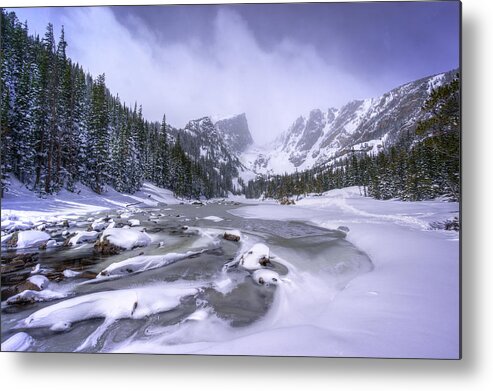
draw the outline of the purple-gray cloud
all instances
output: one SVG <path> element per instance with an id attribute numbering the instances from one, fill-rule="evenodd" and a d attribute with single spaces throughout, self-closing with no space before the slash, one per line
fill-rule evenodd
<path id="1" fill-rule="evenodd" d="M 106 73 L 108 87 L 128 104 L 141 103 L 147 118 L 158 121 L 165 112 L 171 125 L 184 126 L 188 120 L 206 115 L 222 116 L 246 112 L 255 142 L 262 143 L 270 140 L 286 129 L 298 115 L 316 107 L 338 106 L 352 99 L 374 96 L 400 84 L 422 76 L 447 70 L 458 66 L 458 2 L 442 3 L 368 4 L 345 4 L 299 5 L 119 7 L 47 8 L 14 9 L 21 20 L 27 19 L 31 30 L 43 35 L 47 21 L 53 22 L 58 31 L 63 23 L 68 41 L 68 54 L 93 74 Z"/>

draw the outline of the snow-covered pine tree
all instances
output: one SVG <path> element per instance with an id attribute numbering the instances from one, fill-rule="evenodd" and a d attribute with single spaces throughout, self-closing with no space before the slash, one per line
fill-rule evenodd
<path id="1" fill-rule="evenodd" d="M 98 76 L 92 88 L 92 94 L 90 118 L 89 122 L 88 141 L 87 168 L 86 166 L 87 176 L 86 180 L 88 186 L 94 191 L 99 194 L 104 193 L 108 177 L 108 157 L 109 137 L 108 128 L 109 124 L 108 105 L 106 97 L 105 75 L 103 74 Z"/>

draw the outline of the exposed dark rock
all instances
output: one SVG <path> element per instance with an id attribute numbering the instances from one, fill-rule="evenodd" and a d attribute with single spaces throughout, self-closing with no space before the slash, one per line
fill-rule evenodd
<path id="1" fill-rule="evenodd" d="M 225 232 L 223 236 L 223 237 L 225 240 L 237 242 L 240 241 L 240 236 L 236 235 L 231 233 Z"/>
<path id="2" fill-rule="evenodd" d="M 70 243 L 70 239 L 78 234 L 74 233 L 76 232 L 69 234 L 65 239 L 64 244 L 63 242 L 63 247 L 69 247 L 73 245 Z"/>
<path id="3" fill-rule="evenodd" d="M 271 264 L 270 259 L 266 257 L 263 257 L 259 259 L 259 263 L 260 265 L 265 267 L 266 266 Z"/>
<path id="4" fill-rule="evenodd" d="M 282 205 L 295 205 L 295 201 L 286 197 L 285 197 L 278 201 Z"/>
<path id="5" fill-rule="evenodd" d="M 239 153 L 243 151 L 254 142 L 250 133 L 246 116 L 244 113 L 233 117 L 220 120 L 215 123 L 215 128 L 224 141 L 230 148 L 234 152 Z"/>
<path id="6" fill-rule="evenodd" d="M 62 272 L 49 272 L 44 275 L 51 281 L 59 282 L 61 281 L 65 278 Z"/>
<path id="7" fill-rule="evenodd" d="M 96 278 L 97 274 L 97 273 L 90 271 L 85 271 L 83 272 L 76 277 L 81 278 L 88 279 L 92 279 Z"/>
<path id="8" fill-rule="evenodd" d="M 442 221 L 438 221 L 430 223 L 430 227 L 431 229 L 440 230 L 459 231 L 460 229 L 460 222 L 458 217 L 454 217 L 453 219 L 449 219 Z"/>
<path id="9" fill-rule="evenodd" d="M 6 242 L 8 248 L 9 247 L 15 247 L 17 246 L 18 238 L 18 233 L 17 231 L 13 233 L 11 238 Z"/>
<path id="10" fill-rule="evenodd" d="M 42 289 L 41 288 L 29 281 L 26 280 L 13 286 L 2 289 L 1 294 L 1 300 L 3 301 L 24 291 L 29 290 L 35 291 L 39 291 Z"/>
<path id="11" fill-rule="evenodd" d="M 107 238 L 102 239 L 104 240 L 97 240 L 94 246 L 94 248 L 95 252 L 100 254 L 103 255 L 115 255 L 120 253 L 123 249 L 109 242 Z"/>
<path id="12" fill-rule="evenodd" d="M 3 259 L 4 263 L 1 266 L 1 272 L 2 274 L 11 272 L 22 269 L 29 266 L 33 265 L 37 262 L 38 258 L 38 253 L 26 253 L 22 254 L 17 254 L 14 258 L 10 259 Z"/>
<path id="13" fill-rule="evenodd" d="M 0 271 L 2 275 L 8 273 L 10 273 L 14 271 L 19 269 L 18 267 L 10 265 L 3 265 L 2 263 L 1 267 L 1 271 Z"/>

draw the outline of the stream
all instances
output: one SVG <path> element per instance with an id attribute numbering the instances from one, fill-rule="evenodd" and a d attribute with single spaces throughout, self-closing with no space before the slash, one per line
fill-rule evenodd
<path id="1" fill-rule="evenodd" d="M 17 344 L 30 351 L 61 352 L 83 351 L 88 352 L 136 351 L 141 352 L 181 352 L 176 346 L 194 346 L 183 352 L 199 352 L 203 344 L 221 343 L 259 330 L 313 322 L 319 311 L 330 311 L 330 302 L 353 279 L 362 273 L 370 272 L 374 266 L 368 256 L 345 239 L 346 233 L 342 230 L 328 230 L 299 221 L 290 222 L 244 218 L 233 215 L 230 211 L 243 206 L 227 202 L 216 202 L 204 205 L 199 204 L 169 205 L 156 208 L 136 208 L 125 212 L 114 210 L 82 216 L 71 222 L 69 228 L 57 226 L 47 229 L 53 239 L 63 243 L 62 231 L 85 231 L 94 219 L 105 217 L 113 219 L 117 227 L 127 224 L 129 219 L 137 219 L 141 224 L 131 230 L 145 230 L 152 240 L 149 245 L 111 255 L 102 255 L 94 252 L 94 243 L 84 243 L 69 247 L 58 247 L 46 249 L 2 250 L 2 264 L 8 265 L 18 254 L 35 253 L 34 261 L 19 269 L 2 274 L 2 290 L 12 287 L 37 273 L 47 276 L 50 280 L 48 288 L 66 296 L 61 299 L 11 305 L 2 298 L 1 335 L 2 344 L 10 338 L 18 339 Z M 62 317 L 51 325 L 32 326 L 24 321 L 33 314 L 56 304 L 98 293 L 106 295 L 79 305 L 79 309 L 95 310 L 104 304 L 106 317 L 98 316 L 77 318 L 76 308 L 70 312 L 71 320 L 64 323 L 64 311 L 55 311 L 49 315 Z M 262 243 L 270 249 L 270 262 L 265 268 L 276 273 L 281 280 L 276 283 L 260 284 L 252 278 L 253 272 L 233 263 L 256 243 Z M 160 267 L 135 272 L 130 268 L 125 275 L 104 277 L 98 274 L 111 265 L 133 257 L 192 252 L 189 256 Z M 241 232 L 241 240 L 237 242 L 223 239 L 223 232 L 234 229 Z M 175 304 L 166 287 L 189 293 L 177 296 Z M 124 300 L 135 291 L 136 298 L 128 312 Z"/>

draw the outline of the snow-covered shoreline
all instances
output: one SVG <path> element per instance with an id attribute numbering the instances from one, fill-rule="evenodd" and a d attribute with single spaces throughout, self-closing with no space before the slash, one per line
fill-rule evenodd
<path id="1" fill-rule="evenodd" d="M 165 204 L 170 205 L 177 204 L 182 201 L 175 197 L 172 191 L 160 188 L 149 183 L 145 183 L 140 191 L 133 194 L 120 193 L 109 187 L 106 192 L 100 195 L 79 183 L 77 191 L 72 193 L 64 189 L 58 194 L 40 198 L 33 192 L 29 190 L 20 182 L 12 177 L 9 191 L 1 200 L 2 220 L 12 215 L 25 219 L 49 218 L 81 215 L 131 207 L 154 207 Z"/>
<path id="2" fill-rule="evenodd" d="M 248 206 L 231 212 L 243 217 L 288 220 L 307 220 L 318 226 L 334 229 L 341 225 L 350 227 L 347 239 L 369 255 L 375 267 L 372 272 L 355 277 L 331 302 L 321 326 L 317 331 L 318 336 L 317 349 L 322 355 L 360 357 L 459 358 L 459 236 L 457 232 L 429 230 L 429 222 L 458 216 L 459 204 L 439 201 L 414 202 L 382 201 L 361 197 L 357 187 L 327 192 L 323 196 L 303 199 L 295 206 Z M 306 346 L 312 339 L 300 330 L 297 334 L 296 343 Z M 275 347 L 265 354 L 286 354 Z M 276 335 L 269 335 L 272 346 L 276 346 Z M 308 349 L 300 354 L 310 353 Z M 277 336 L 284 340 L 281 333 Z"/>

